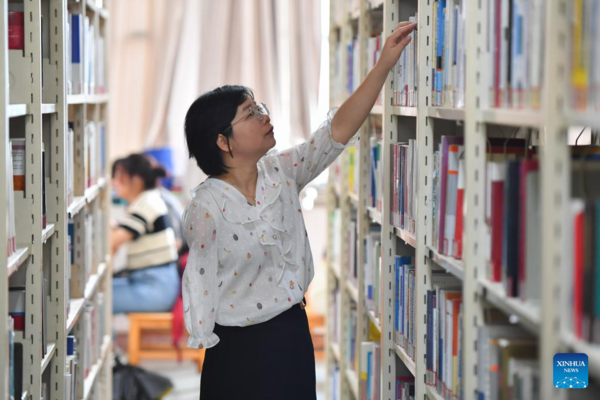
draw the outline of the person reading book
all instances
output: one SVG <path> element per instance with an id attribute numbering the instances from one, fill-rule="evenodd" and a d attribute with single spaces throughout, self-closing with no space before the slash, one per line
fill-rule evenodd
<path id="1" fill-rule="evenodd" d="M 314 275 L 313 261 L 299 200 L 299 192 L 338 157 L 367 118 L 391 70 L 409 41 L 416 24 L 402 21 L 387 39 L 378 62 L 355 92 L 337 109 L 330 112 L 327 119 L 306 142 L 285 151 L 270 150 L 277 144 L 268 106 L 255 100 L 251 90 L 241 86 L 222 86 L 202 95 L 190 107 L 185 118 L 185 135 L 189 152 L 208 178 L 192 191 L 192 199 L 184 211 L 184 229 L 189 249 L 189 257 L 182 283 L 185 322 L 190 335 L 188 346 L 206 350 L 199 398 L 206 400 L 225 399 L 268 399 L 305 400 L 316 399 L 314 351 L 306 315 L 304 296 Z"/>
<path id="2" fill-rule="evenodd" d="M 170 312 L 179 294 L 180 280 L 177 264 L 178 254 L 175 235 L 169 219 L 169 211 L 157 186 L 157 181 L 166 175 L 165 169 L 148 156 L 143 154 L 134 154 L 113 163 L 112 184 L 118 197 L 128 202 L 126 217 L 111 231 L 111 255 L 115 253 L 119 247 L 127 243 L 127 268 L 113 278 L 113 313 L 150 312 Z"/>

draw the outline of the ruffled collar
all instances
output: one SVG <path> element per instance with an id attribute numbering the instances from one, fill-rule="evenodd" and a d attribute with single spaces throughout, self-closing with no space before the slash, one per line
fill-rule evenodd
<path id="1" fill-rule="evenodd" d="M 268 161 L 263 157 L 257 165 L 258 171 L 258 176 L 256 188 L 256 206 L 250 205 L 243 194 L 232 185 L 222 180 L 215 178 L 208 178 L 201 184 L 191 191 L 193 196 L 201 188 L 206 189 L 219 207 L 220 212 L 225 220 L 238 224 L 244 224 L 254 222 L 261 219 L 270 222 L 269 213 L 270 206 L 278 200 L 282 189 L 282 180 L 279 174 L 279 167 Z"/>

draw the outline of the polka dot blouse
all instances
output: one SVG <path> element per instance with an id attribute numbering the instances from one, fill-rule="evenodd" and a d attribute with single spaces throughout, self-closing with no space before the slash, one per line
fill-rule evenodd
<path id="1" fill-rule="evenodd" d="M 299 200 L 299 193 L 305 185 L 316 177 L 334 161 L 346 146 L 335 142 L 331 136 L 330 126 L 333 113 L 331 111 L 328 120 L 304 143 L 283 152 L 271 151 L 258 162 L 258 175 L 256 191 L 256 206 L 250 205 L 242 194 L 231 185 L 219 179 L 209 178 L 192 191 L 192 200 L 184 212 L 185 231 L 190 251 L 182 287 L 186 328 L 190 334 L 188 346 L 192 348 L 211 348 L 220 341 L 213 331 L 215 323 L 224 326 L 246 326 L 267 321 L 301 301 L 314 275 L 313 262 Z"/>

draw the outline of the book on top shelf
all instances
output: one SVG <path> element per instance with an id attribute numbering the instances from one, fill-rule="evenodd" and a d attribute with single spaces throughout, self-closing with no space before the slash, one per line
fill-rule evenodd
<path id="1" fill-rule="evenodd" d="M 488 24 L 487 43 L 489 87 L 489 106 L 494 108 L 539 109 L 541 105 L 542 86 L 544 70 L 544 14 L 545 0 L 488 0 Z"/>

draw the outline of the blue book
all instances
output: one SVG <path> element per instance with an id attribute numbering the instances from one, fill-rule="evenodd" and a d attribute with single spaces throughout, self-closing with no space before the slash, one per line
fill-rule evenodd
<path id="1" fill-rule="evenodd" d="M 433 356 L 432 358 L 433 348 L 433 311 L 433 296 L 436 292 L 432 290 L 427 290 L 427 336 L 426 349 L 427 353 L 426 358 L 426 366 L 427 372 L 433 371 L 432 364 Z"/>
<path id="2" fill-rule="evenodd" d="M 70 28 L 72 33 L 71 34 L 71 63 L 81 63 L 81 14 L 71 14 L 71 24 Z"/>
<path id="3" fill-rule="evenodd" d="M 68 236 L 69 240 L 68 244 L 69 246 L 70 260 L 71 265 L 74 264 L 74 223 L 72 220 L 68 222 Z"/>
<path id="4" fill-rule="evenodd" d="M 436 59 L 435 89 L 436 95 L 436 105 L 441 105 L 442 79 L 442 71 L 444 67 L 443 62 L 443 58 L 445 42 L 445 19 L 444 19 L 446 7 L 446 0 L 439 0 L 437 11 L 438 12 L 437 19 L 437 26 Z"/>
<path id="5" fill-rule="evenodd" d="M 400 264 L 400 260 L 398 256 L 396 256 L 395 261 L 395 283 L 396 287 L 395 288 L 395 311 L 394 326 L 395 332 L 399 332 L 399 300 L 400 282 L 399 278 Z"/>
<path id="6" fill-rule="evenodd" d="M 373 359 L 372 361 L 373 356 L 373 352 L 368 352 L 367 359 L 367 398 L 370 398 L 370 395 L 372 388 L 371 389 L 372 383 L 372 373 L 373 369 L 372 367 Z"/>

